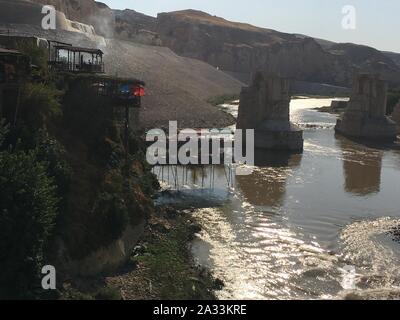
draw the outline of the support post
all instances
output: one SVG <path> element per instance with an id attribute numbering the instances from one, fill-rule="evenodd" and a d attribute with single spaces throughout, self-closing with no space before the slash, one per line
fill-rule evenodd
<path id="1" fill-rule="evenodd" d="M 128 165 L 129 147 L 129 110 L 129 106 L 130 105 L 126 104 L 125 109 L 125 146 L 126 158 L 126 162 Z"/>

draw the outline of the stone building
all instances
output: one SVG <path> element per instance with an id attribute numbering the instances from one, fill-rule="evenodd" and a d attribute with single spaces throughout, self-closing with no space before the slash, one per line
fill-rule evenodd
<path id="1" fill-rule="evenodd" d="M 351 98 L 346 111 L 340 119 L 338 119 L 337 124 L 335 128 L 338 133 L 351 137 L 364 139 L 396 141 L 397 132 L 395 123 L 386 116 L 387 96 L 387 91 L 388 87 L 387 82 L 381 79 L 379 75 L 375 74 L 359 74 L 354 77 Z"/>
<path id="2" fill-rule="evenodd" d="M 289 80 L 274 76 L 269 76 L 260 72 L 255 75 L 251 86 L 243 88 L 241 93 L 238 119 L 237 126 L 238 129 L 255 129 L 255 147 L 261 149 L 274 149 L 298 152 L 303 150 L 303 132 L 296 126 L 290 122 L 289 109 L 290 102 L 289 87 Z"/>

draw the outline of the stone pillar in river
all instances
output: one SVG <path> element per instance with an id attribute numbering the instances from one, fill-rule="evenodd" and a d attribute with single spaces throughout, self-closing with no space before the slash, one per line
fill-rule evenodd
<path id="1" fill-rule="evenodd" d="M 264 73 L 258 72 L 255 76 L 251 85 L 243 88 L 241 93 L 237 127 L 239 129 L 255 129 L 255 147 L 261 149 L 273 149 L 296 152 L 301 152 L 303 149 L 303 132 L 296 126 L 290 122 L 289 109 L 290 100 L 289 89 L 289 80 L 274 76 L 269 76 Z"/>
<path id="2" fill-rule="evenodd" d="M 388 86 L 386 81 L 382 80 L 378 74 L 359 74 L 354 77 L 351 97 L 347 109 L 341 118 L 338 120 L 335 128 L 338 133 L 351 137 L 365 139 L 395 141 L 397 133 L 396 124 L 386 116 L 387 94 L 387 90 Z"/>

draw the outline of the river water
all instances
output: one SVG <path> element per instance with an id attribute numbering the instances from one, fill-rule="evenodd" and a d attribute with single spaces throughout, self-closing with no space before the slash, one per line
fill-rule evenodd
<path id="1" fill-rule="evenodd" d="M 175 175 L 175 187 L 180 184 L 178 192 L 171 193 L 162 200 L 196 207 L 194 215 L 204 229 L 191 246 L 196 263 L 208 269 L 225 283 L 224 289 L 216 293 L 222 299 L 400 299 L 400 244 L 394 240 L 393 230 L 400 224 L 400 150 L 381 150 L 355 143 L 345 138 L 335 135 L 334 128 L 337 116 L 315 111 L 313 108 L 330 105 L 332 99 L 306 99 L 291 100 L 291 119 L 304 129 L 304 154 L 290 156 L 276 155 L 264 167 L 255 167 L 252 175 L 235 177 L 225 167 L 205 168 L 181 168 L 172 173 L 164 171 L 160 179 L 171 185 L 171 177 Z M 237 105 L 223 106 L 233 114 L 237 114 Z"/>

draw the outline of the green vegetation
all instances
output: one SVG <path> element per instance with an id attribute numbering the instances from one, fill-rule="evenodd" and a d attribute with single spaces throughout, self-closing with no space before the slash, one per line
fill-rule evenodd
<path id="1" fill-rule="evenodd" d="M 47 51 L 40 48 L 35 44 L 33 42 L 29 42 L 25 41 L 26 42 L 20 42 L 16 44 L 16 49 L 21 52 L 30 57 L 31 63 L 34 67 L 32 71 L 33 78 L 34 77 L 47 78 L 49 75 L 47 64 L 48 58 Z"/>
<path id="2" fill-rule="evenodd" d="M 196 300 L 211 299 L 215 299 L 212 289 L 215 287 L 215 283 L 210 275 L 192 267 L 191 255 L 188 246 L 188 242 L 193 239 L 193 234 L 199 230 L 191 227 L 194 223 L 190 221 L 186 215 L 179 215 L 177 217 L 164 223 L 171 224 L 171 229 L 166 229 L 162 227 L 162 223 L 158 227 L 152 226 L 153 231 L 146 236 L 145 241 L 145 250 L 140 255 L 131 257 L 131 263 L 140 267 L 143 272 L 140 276 L 142 282 L 151 280 L 152 288 L 151 292 L 143 293 L 145 296 L 139 298 L 150 298 L 172 300 L 186 300 L 191 299 Z M 154 230 L 158 228 L 158 232 Z"/>
<path id="3" fill-rule="evenodd" d="M 208 103 L 214 106 L 217 106 L 225 103 L 234 101 L 239 99 L 240 98 L 238 94 L 224 94 L 226 95 L 216 96 L 218 97 L 213 97 L 207 100 Z"/>
<path id="4" fill-rule="evenodd" d="M 22 87 L 21 98 L 21 104 L 18 113 L 23 115 L 24 122 L 31 127 L 38 128 L 45 126 L 46 123 L 54 122 L 62 116 L 62 112 L 60 100 L 62 92 L 54 87 L 54 85 L 49 85 L 42 83 L 27 83 Z"/>
<path id="5" fill-rule="evenodd" d="M 103 283 L 105 282 L 98 283 L 98 281 L 94 280 L 95 283 L 89 285 L 90 288 L 86 289 L 82 289 L 80 290 L 70 284 L 64 284 L 62 291 L 59 292 L 59 300 L 99 300 L 103 301 L 114 300 L 122 300 L 122 298 L 120 290 L 114 287 L 108 286 Z M 85 282 L 90 284 L 90 279 L 89 282 Z"/>
<path id="6" fill-rule="evenodd" d="M 134 226 L 154 210 L 151 198 L 158 183 L 145 164 L 143 146 L 132 134 L 129 150 L 125 150 L 121 132 L 110 101 L 97 95 L 88 81 L 47 74 L 46 53 L 37 47 L 24 44 L 19 49 L 30 56 L 33 63 L 37 66 L 33 71 L 33 77 L 24 82 L 19 90 L 10 92 L 3 106 L 8 112 L 0 127 L 0 215 L 0 298 L 43 298 L 40 279 L 42 266 L 48 264 L 59 266 L 61 253 L 64 260 L 78 260 L 119 238 L 130 223 Z M 100 299 L 115 299 L 118 295 L 111 289 L 105 289 L 90 296 Z M 81 294 L 71 289 L 63 295 L 61 289 L 61 297 L 77 297 Z M 57 280 L 61 281 L 67 274 L 57 273 Z M 83 294 L 81 298 L 89 298 Z"/>
<path id="7" fill-rule="evenodd" d="M 110 287 L 106 287 L 101 289 L 95 294 L 95 299 L 98 300 L 121 300 L 122 298 L 120 293 L 118 289 Z"/>
<path id="8" fill-rule="evenodd" d="M 128 157 L 123 142 L 123 132 L 115 119 L 111 102 L 107 98 L 99 96 L 92 88 L 90 80 L 85 78 L 74 77 L 64 79 L 63 116 L 62 125 L 57 134 L 61 142 L 69 148 L 67 157 L 72 168 L 72 178 L 73 188 L 68 196 L 67 212 L 61 219 L 60 235 L 64 242 L 72 259 L 78 260 L 120 238 L 129 224 L 135 225 L 143 220 L 154 208 L 150 197 L 154 191 L 153 187 L 157 187 L 155 179 L 145 164 L 144 147 L 131 136 Z"/>
<path id="9" fill-rule="evenodd" d="M 38 148 L 28 151 L 12 150 L 12 146 L 8 146 L 4 144 L 7 132 L 2 123 L 0 140 L 2 150 L 0 154 L 0 210 L 0 271 L 0 298 L 33 298 L 37 295 L 40 271 L 45 259 L 45 252 L 58 212 L 59 199 L 57 195 L 57 188 L 53 179 L 49 173 L 49 163 L 40 160 Z"/>

